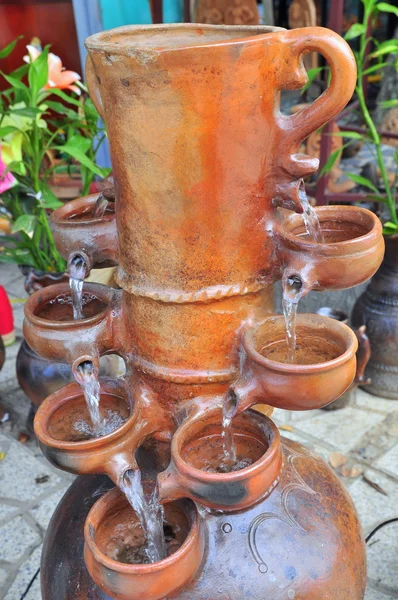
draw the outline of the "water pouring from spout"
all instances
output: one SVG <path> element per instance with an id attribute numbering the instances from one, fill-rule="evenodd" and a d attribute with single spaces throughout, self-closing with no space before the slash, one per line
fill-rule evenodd
<path id="1" fill-rule="evenodd" d="M 146 546 L 144 549 L 149 562 L 154 563 L 166 558 L 167 551 L 163 528 L 164 520 L 164 511 L 163 507 L 159 502 L 159 495 L 158 488 L 156 485 L 149 497 L 146 497 L 143 487 L 141 475 L 141 470 L 127 470 L 121 480 L 120 487 L 129 502 L 133 508 L 139 520 L 146 537 Z"/>
<path id="2" fill-rule="evenodd" d="M 284 283 L 283 292 L 282 305 L 286 328 L 286 340 L 288 348 L 287 357 L 287 363 L 294 363 L 296 346 L 296 320 L 298 305 L 299 301 L 303 294 L 302 290 L 303 282 L 297 274 L 292 276 L 288 277 Z"/>
<path id="3" fill-rule="evenodd" d="M 109 202 L 105 197 L 103 194 L 100 194 L 95 204 L 93 211 L 93 217 L 98 218 L 103 217 L 107 209 Z"/>
<path id="4" fill-rule="evenodd" d="M 318 216 L 316 212 L 310 203 L 307 195 L 305 189 L 304 184 L 302 184 L 299 189 L 299 198 L 303 211 L 302 215 L 307 234 L 310 239 L 318 243 L 323 243 L 323 235 Z"/>
<path id="5" fill-rule="evenodd" d="M 80 256 L 75 256 L 69 266 L 69 284 L 72 296 L 73 316 L 74 320 L 83 319 L 82 300 L 82 296 L 84 279 L 86 275 L 86 265 L 84 259 Z"/>
<path id="6" fill-rule="evenodd" d="M 100 385 L 97 373 L 92 362 L 87 360 L 79 364 L 76 371 L 75 378 L 82 388 L 85 398 L 92 426 L 92 430 L 95 435 L 101 435 L 102 418 L 100 412 Z"/>
<path id="7" fill-rule="evenodd" d="M 235 443 L 233 434 L 232 421 L 236 408 L 235 403 L 231 401 L 230 394 L 227 394 L 224 400 L 222 410 L 222 431 L 221 433 L 222 437 L 223 449 L 226 465 L 232 467 L 237 461 L 237 456 Z"/>

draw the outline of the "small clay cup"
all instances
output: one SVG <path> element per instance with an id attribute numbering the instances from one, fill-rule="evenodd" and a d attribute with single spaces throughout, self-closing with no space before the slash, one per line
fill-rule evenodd
<path id="1" fill-rule="evenodd" d="M 28 300 L 25 306 L 25 318 L 23 328 L 24 337 L 30 347 L 42 357 L 61 362 L 70 362 L 75 371 L 78 364 L 84 360 L 92 360 L 98 372 L 98 361 L 101 354 L 117 352 L 120 341 L 120 334 L 116 333 L 120 306 L 121 293 L 104 285 L 89 283 L 85 283 L 83 287 L 83 303 L 86 299 L 89 314 L 86 318 L 74 320 L 71 301 L 71 292 L 67 283 L 63 283 L 46 287 L 34 293 Z"/>
<path id="2" fill-rule="evenodd" d="M 150 419 L 144 414 L 138 402 L 133 403 L 123 379 L 100 378 L 100 409 L 115 408 L 127 419 L 121 426 L 110 433 L 100 437 L 80 440 L 73 426 L 76 421 L 81 419 L 88 420 L 88 414 L 82 389 L 77 383 L 68 384 L 46 398 L 37 411 L 34 423 L 34 429 L 44 455 L 54 466 L 76 474 L 106 473 L 118 485 L 126 470 L 138 468 L 135 459 L 135 451 L 145 439 L 156 431 L 157 423 L 155 419 Z"/>
<path id="3" fill-rule="evenodd" d="M 99 194 L 94 194 L 74 200 L 55 210 L 51 216 L 51 225 L 55 243 L 61 254 L 68 262 L 76 255 L 81 255 L 86 264 L 87 272 L 94 267 L 98 268 L 114 266 L 118 263 L 118 241 L 115 215 L 114 211 L 115 205 L 110 201 L 104 215 L 96 218 L 93 213 Z"/>
<path id="4" fill-rule="evenodd" d="M 352 383 L 356 370 L 356 352 L 358 344 L 355 334 L 348 326 L 332 319 L 318 315 L 306 314 L 298 314 L 296 321 L 296 355 L 301 364 L 287 362 L 287 347 L 285 321 L 283 316 L 272 316 L 246 331 L 243 338 L 243 375 L 229 389 L 229 401 L 234 403 L 236 412 L 243 411 L 249 406 L 261 401 L 274 407 L 290 410 L 308 410 L 322 407 L 339 397 Z"/>
<path id="5" fill-rule="evenodd" d="M 189 532 L 183 544 L 172 554 L 159 562 L 148 564 L 128 564 L 116 561 L 105 554 L 101 534 L 101 528 L 111 520 L 125 513 L 128 505 L 126 497 L 116 488 L 104 494 L 94 505 L 87 516 L 84 530 L 85 542 L 84 556 L 87 568 L 92 578 L 102 591 L 111 597 L 120 600 L 159 600 L 173 596 L 178 590 L 187 585 L 196 575 L 201 565 L 204 554 L 205 544 L 205 533 L 202 521 L 194 504 L 188 500 L 172 503 L 174 511 L 179 511 L 181 515 L 188 524 Z"/>
<path id="6" fill-rule="evenodd" d="M 212 451 L 215 439 L 218 448 L 221 435 L 221 427 L 222 415 L 219 409 L 208 415 L 200 415 L 186 421 L 176 432 L 173 438 L 171 448 L 171 461 L 167 470 L 157 476 L 161 502 L 184 497 L 188 497 L 204 505 L 218 510 L 229 511 L 241 510 L 254 504 L 268 495 L 277 483 L 282 462 L 279 430 L 269 418 L 255 411 L 248 411 L 236 417 L 233 421 L 234 439 L 241 438 L 244 445 L 250 452 L 255 452 L 254 461 L 251 465 L 236 471 L 223 473 L 209 472 L 199 467 Z M 239 439 L 236 444 L 239 456 Z"/>
<path id="7" fill-rule="evenodd" d="M 297 277 L 303 282 L 303 291 L 330 289 L 343 289 L 355 286 L 369 279 L 377 270 L 381 263 L 384 253 L 384 242 L 381 223 L 377 216 L 369 210 L 351 206 L 323 206 L 314 208 L 319 220 L 325 242 L 316 242 L 307 236 L 302 215 L 294 214 L 281 222 L 279 229 L 280 258 L 284 271 L 284 280 Z"/>

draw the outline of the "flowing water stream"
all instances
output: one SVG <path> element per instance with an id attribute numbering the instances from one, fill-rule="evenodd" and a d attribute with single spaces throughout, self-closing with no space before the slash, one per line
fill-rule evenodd
<path id="1" fill-rule="evenodd" d="M 91 422 L 91 431 L 97 436 L 104 435 L 101 431 L 103 424 L 100 412 L 99 403 L 100 405 L 100 384 L 93 363 L 89 361 L 83 361 L 78 367 L 78 372 L 76 379 L 82 388 L 85 398 Z"/>
<path id="2" fill-rule="evenodd" d="M 101 194 L 100 194 L 95 204 L 93 211 L 93 216 L 94 218 L 98 218 L 104 216 L 105 213 L 109 203 L 107 199 Z"/>
<path id="3" fill-rule="evenodd" d="M 83 319 L 82 300 L 83 285 L 86 272 L 86 266 L 84 260 L 78 257 L 77 260 L 71 261 L 69 268 L 69 282 L 72 298 L 73 316 L 74 320 Z"/>
<path id="4" fill-rule="evenodd" d="M 146 544 L 145 551 L 150 562 L 157 562 L 167 557 L 167 550 L 163 527 L 164 521 L 164 511 L 163 506 L 159 503 L 158 490 L 156 485 L 150 497 L 146 497 L 142 484 L 141 471 L 137 470 L 129 470 L 125 473 L 120 485 L 122 491 L 133 508 L 140 522 L 146 537 Z"/>
<path id="5" fill-rule="evenodd" d="M 316 212 L 310 203 L 307 195 L 304 189 L 299 189 L 299 198 L 303 211 L 302 215 L 306 231 L 311 240 L 319 243 L 323 243 L 323 236 L 321 227 L 320 222 L 318 216 Z"/>
<path id="6" fill-rule="evenodd" d="M 283 290 L 282 305 L 286 328 L 286 339 L 288 348 L 286 360 L 289 363 L 294 363 L 295 359 L 296 341 L 296 318 L 299 301 L 303 294 L 301 290 L 302 286 L 302 282 L 299 275 L 287 278 Z M 304 189 L 300 189 L 299 194 L 300 202 L 303 209 L 303 219 L 307 235 L 313 241 L 320 243 L 324 241 L 320 222 L 316 212 L 310 203 L 306 193 Z"/>
<path id="7" fill-rule="evenodd" d="M 224 458 L 227 466 L 233 467 L 237 462 L 237 456 L 235 443 L 233 435 L 232 418 L 234 411 L 234 406 L 229 400 L 228 394 L 223 402 L 222 415 L 222 431 L 221 433 L 222 437 Z"/>
<path id="8" fill-rule="evenodd" d="M 288 348 L 286 359 L 286 362 L 290 363 L 294 363 L 296 346 L 296 318 L 299 299 L 291 296 L 291 290 L 292 282 L 289 277 L 283 290 L 282 304 L 286 330 L 286 340 Z"/>

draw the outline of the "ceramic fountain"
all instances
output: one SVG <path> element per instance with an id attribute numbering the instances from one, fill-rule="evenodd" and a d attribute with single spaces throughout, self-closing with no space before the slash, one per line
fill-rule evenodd
<path id="1" fill-rule="evenodd" d="M 383 258 L 383 240 L 379 220 L 365 208 L 328 206 L 317 209 L 322 235 L 317 241 L 307 234 L 302 212 L 303 178 L 317 170 L 318 161 L 299 153 L 301 141 L 339 112 L 352 97 L 356 79 L 355 62 L 349 46 L 336 34 L 320 27 L 286 31 L 279 28 L 190 25 L 128 26 L 88 37 L 86 75 L 90 93 L 108 129 L 116 198 L 99 217 L 95 195 L 73 201 L 53 213 L 52 226 L 58 247 L 68 261 L 83 260 L 87 268 L 117 264 L 118 291 L 94 284 L 83 285 L 83 318 L 74 320 L 67 283 L 40 290 L 27 301 L 24 334 L 31 348 L 46 358 L 69 361 L 78 380 L 51 394 L 38 409 L 34 428 L 45 456 L 56 466 L 79 475 L 53 515 L 44 547 L 41 573 L 43 600 L 159 600 L 241 600 L 245 598 L 362 600 L 366 576 L 364 542 L 355 509 L 343 485 L 323 461 L 293 441 L 282 438 L 269 416 L 273 407 L 302 411 L 327 405 L 349 388 L 355 375 L 357 340 L 351 328 L 327 317 L 301 314 L 297 317 L 295 359 L 288 361 L 284 318 L 273 313 L 273 284 L 280 279 L 300 297 L 310 290 L 341 289 L 361 283 L 373 275 Z M 145 485 L 157 485 L 169 555 L 155 563 L 128 559 L 132 546 L 139 553 L 146 541 L 133 509 L 120 489 L 139 467 Z M 118 415 L 119 426 L 103 435 L 84 436 L 75 423 L 88 417 L 80 380 L 85 364 L 95 375 L 101 355 L 118 353 L 128 365 L 125 377 L 100 379 L 100 411 Z M 307 80 L 302 54 L 311 51 L 322 53 L 332 70 L 331 85 L 312 105 L 289 117 L 280 113 L 280 91 L 301 88 Z M 239 466 L 221 469 L 224 415 L 232 419 L 232 435 Z M 263 415 L 251 407 L 261 404 Z"/>

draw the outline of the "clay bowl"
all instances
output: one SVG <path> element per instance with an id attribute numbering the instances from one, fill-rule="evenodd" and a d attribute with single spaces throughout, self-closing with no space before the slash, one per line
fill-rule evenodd
<path id="1" fill-rule="evenodd" d="M 284 316 L 271 316 L 258 325 L 246 331 L 243 340 L 243 347 L 245 351 L 245 365 L 243 371 L 250 373 L 254 391 L 245 396 L 247 381 L 239 381 L 231 387 L 236 396 L 241 410 L 262 398 L 264 402 L 272 406 L 292 410 L 307 410 L 323 407 L 337 398 L 350 386 L 354 378 L 356 369 L 356 352 L 358 343 L 355 334 L 347 325 L 321 315 L 299 314 L 296 320 L 296 348 L 295 359 L 293 363 L 288 362 L 285 323 Z"/>
<path id="2" fill-rule="evenodd" d="M 188 500 L 166 503 L 165 508 L 165 518 L 168 528 L 179 532 L 174 541 L 174 548 L 168 547 L 170 555 L 159 562 L 147 564 L 129 564 L 125 560 L 135 560 L 137 554 L 135 546 L 141 547 L 144 540 L 142 531 L 137 524 L 137 517 L 123 494 L 116 488 L 101 497 L 94 505 L 87 516 L 84 532 L 85 540 L 84 556 L 88 571 L 99 588 L 111 597 L 121 600 L 157 600 L 171 596 L 191 581 L 199 569 L 204 555 L 205 541 L 204 529 L 196 508 L 192 502 Z M 120 544 L 121 533 L 124 540 Z"/>
<path id="3" fill-rule="evenodd" d="M 80 362 L 85 357 L 94 362 L 98 368 L 98 356 L 114 349 L 113 334 L 117 317 L 115 311 L 120 300 L 120 293 L 104 285 L 89 283 L 83 285 L 83 319 L 73 320 L 73 314 L 71 292 L 67 283 L 63 283 L 46 287 L 34 293 L 28 300 L 25 306 L 25 318 L 23 328 L 24 336 L 29 346 L 42 357 L 61 362 Z"/>
<path id="4" fill-rule="evenodd" d="M 171 462 L 167 470 L 159 475 L 158 479 L 161 501 L 172 498 L 189 497 L 206 506 L 220 510 L 231 511 L 239 510 L 250 506 L 268 495 L 277 482 L 282 462 L 282 456 L 278 429 L 269 418 L 255 411 L 248 411 L 233 419 L 233 434 L 241 469 L 229 472 L 216 472 L 225 469 L 222 465 L 224 459 L 221 434 L 221 410 L 213 411 L 210 416 L 189 420 L 177 430 L 173 438 L 171 449 Z"/>
<path id="5" fill-rule="evenodd" d="M 97 218 L 93 213 L 99 194 L 93 194 L 69 202 L 54 211 L 51 216 L 51 224 L 55 243 L 64 258 L 69 261 L 77 254 L 83 257 L 87 265 L 87 269 L 113 266 L 117 264 L 118 248 L 115 214 L 115 202 L 109 202 L 103 216 Z"/>
<path id="6" fill-rule="evenodd" d="M 81 387 L 76 383 L 68 384 L 46 398 L 39 408 L 34 421 L 34 429 L 44 455 L 54 466 L 76 474 L 107 473 L 115 483 L 118 483 L 126 470 L 138 468 L 134 456 L 136 450 L 152 429 L 144 419 L 140 419 L 138 412 L 134 407 L 123 379 L 102 378 L 100 382 L 100 413 L 112 420 L 112 426 L 102 430 L 100 437 L 94 437 L 90 432 L 90 419 Z"/>
<path id="7" fill-rule="evenodd" d="M 285 267 L 285 278 L 297 276 L 302 279 L 306 289 L 343 289 L 357 285 L 369 279 L 376 271 L 380 265 L 384 254 L 384 245 L 381 222 L 371 211 L 353 206 L 324 206 L 315 208 L 323 235 L 324 242 L 316 242 L 307 235 L 302 216 L 297 214 L 292 215 L 282 222 L 279 228 L 282 262 Z"/>

